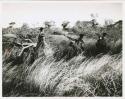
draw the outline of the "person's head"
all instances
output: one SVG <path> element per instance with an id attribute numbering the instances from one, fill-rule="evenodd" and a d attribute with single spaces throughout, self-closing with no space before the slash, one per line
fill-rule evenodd
<path id="1" fill-rule="evenodd" d="M 42 27 L 39 28 L 40 32 L 42 32 L 44 28 Z"/>
<path id="2" fill-rule="evenodd" d="M 72 46 L 73 44 L 73 42 L 71 42 L 70 41 L 69 46 Z"/>
<path id="3" fill-rule="evenodd" d="M 104 37 L 108 34 L 106 33 L 101 34 L 104 36 L 102 37 Z"/>
<path id="4" fill-rule="evenodd" d="M 84 34 L 79 34 L 79 38 L 83 38 L 84 36 Z"/>

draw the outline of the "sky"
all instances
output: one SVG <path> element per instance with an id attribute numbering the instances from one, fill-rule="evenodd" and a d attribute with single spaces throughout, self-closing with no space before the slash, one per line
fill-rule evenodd
<path id="1" fill-rule="evenodd" d="M 76 2 L 60 2 L 55 1 L 57 2 L 21 2 L 23 3 L 16 2 L 2 3 L 2 25 L 3 27 L 7 27 L 9 23 L 14 21 L 15 22 L 17 27 L 22 25 L 24 23 L 28 23 L 30 27 L 33 27 L 42 26 L 44 21 L 51 21 L 51 20 L 56 22 L 56 26 L 60 26 L 62 22 L 66 20 L 70 21 L 70 25 L 74 25 L 75 22 L 79 20 L 82 21 L 91 20 L 92 17 L 90 16 L 92 12 L 93 13 L 96 14 L 97 21 L 101 24 L 104 24 L 104 20 L 108 19 L 112 19 L 113 21 L 117 21 L 121 19 L 122 19 L 122 4 L 118 3 L 94 3 Z"/>

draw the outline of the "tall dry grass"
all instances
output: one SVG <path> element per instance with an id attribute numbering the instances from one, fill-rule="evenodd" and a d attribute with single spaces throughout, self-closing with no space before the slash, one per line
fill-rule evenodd
<path id="1" fill-rule="evenodd" d="M 2 87 L 3 91 L 2 92 L 3 96 L 28 96 L 26 97 L 35 96 L 37 97 L 40 96 L 82 96 L 86 97 L 91 96 L 122 96 L 122 44 L 120 36 L 117 37 L 120 38 L 115 41 L 108 42 L 109 46 L 110 44 L 110 49 L 108 53 L 102 54 L 96 54 L 96 39 L 90 38 L 84 38 L 86 44 L 84 53 L 78 54 L 79 49 L 72 49 L 72 47 L 67 44 L 59 42 L 55 39 L 54 43 L 60 43 L 54 45 L 55 50 L 49 46 L 46 46 L 44 50 L 41 50 L 46 54 L 35 59 L 33 58 L 34 56 L 32 50 L 28 50 L 23 56 L 21 60 L 15 56 L 15 51 L 11 52 L 9 57 L 3 57 L 3 70 Z M 110 33 L 114 33 L 112 29 L 111 29 Z M 51 54 L 55 54 L 54 58 Z M 3 53 L 3 56 L 6 54 L 7 53 Z M 60 41 L 60 38 L 57 39 Z M 12 60 L 10 61 L 7 60 Z"/>
<path id="2" fill-rule="evenodd" d="M 122 61 L 121 57 L 122 57 L 121 53 L 119 54 L 111 55 L 105 54 L 107 55 L 99 55 L 95 57 L 87 58 L 85 56 L 81 55 L 75 57 L 68 61 L 64 61 L 63 59 L 55 63 L 55 59 L 51 56 L 45 57 L 47 58 L 40 57 L 36 60 L 34 62 L 31 66 L 26 63 L 23 64 L 18 66 L 19 65 L 12 66 L 11 63 L 10 63 L 3 67 L 3 96 L 122 96 Z"/>
<path id="3" fill-rule="evenodd" d="M 30 67 L 31 69 L 27 70 L 30 72 L 29 73 L 26 80 L 27 82 L 31 82 L 34 85 L 36 85 L 43 96 L 121 96 L 122 94 L 122 74 L 121 59 L 121 55 L 119 54 L 120 55 L 116 55 L 112 56 L 108 55 L 99 56 L 95 58 L 93 57 L 89 59 L 86 59 L 85 57 L 78 55 L 80 56 L 75 57 L 69 61 L 67 62 L 63 62 L 63 60 L 59 62 L 50 61 L 46 60 L 41 63 L 41 61 L 40 60 L 36 60 L 34 64 Z M 34 70 L 31 70 L 35 67 Z"/>

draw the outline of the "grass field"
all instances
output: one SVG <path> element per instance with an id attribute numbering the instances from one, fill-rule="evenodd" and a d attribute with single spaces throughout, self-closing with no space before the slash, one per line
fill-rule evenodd
<path id="1" fill-rule="evenodd" d="M 8 96 L 60 96 L 121 96 L 122 94 L 122 65 L 121 54 L 117 54 L 111 56 L 107 54 L 108 55 L 101 55 L 96 57 L 92 57 L 88 59 L 80 55 L 74 58 L 67 62 L 65 62 L 62 60 L 58 62 L 54 62 L 53 58 L 48 57 L 45 59 L 41 58 L 37 59 L 31 66 L 23 65 L 25 64 L 18 66 L 12 66 L 9 64 L 4 67 L 3 68 L 3 95 Z"/>
<path id="2" fill-rule="evenodd" d="M 30 49 L 26 52 L 22 58 L 22 62 L 17 61 L 17 57 L 11 57 L 16 54 L 15 53 L 16 48 L 10 51 L 10 56 L 6 57 L 7 56 L 4 56 L 6 54 L 4 50 L 3 51 L 3 69 L 2 74 L 3 74 L 2 85 L 3 93 L 2 93 L 4 97 L 12 97 L 10 96 L 18 97 L 16 96 L 22 97 L 26 96 L 29 97 L 34 96 L 39 97 L 39 96 L 43 97 L 44 96 L 48 97 L 53 96 L 72 96 L 77 97 L 81 96 L 85 97 L 92 96 L 92 97 L 99 96 L 115 96 L 117 97 L 122 96 L 122 43 L 122 39 L 120 35 L 119 33 L 117 37 L 114 37 L 115 42 L 112 41 L 114 40 L 110 40 L 109 44 L 111 49 L 108 53 L 103 54 L 101 53 L 97 55 L 93 55 L 94 51 L 96 51 L 95 42 L 96 44 L 97 39 L 92 37 L 84 37 L 85 45 L 85 54 L 82 53 L 77 55 L 76 54 L 77 50 L 75 50 L 68 46 L 69 40 L 65 36 L 59 35 L 49 35 L 46 39 L 47 44 L 44 49 L 38 49 L 46 53 L 37 58 L 33 61 L 32 58 L 34 54 L 33 53 Z M 115 32 L 110 30 L 109 33 L 111 32 L 113 36 L 114 36 L 113 33 L 117 33 Z M 121 33 L 121 28 L 117 31 Z M 56 53 L 54 58 L 53 55 L 54 53 Z M 3 46 L 6 47 L 7 45 L 5 46 L 3 42 Z M 88 52 L 90 54 L 86 54 Z M 89 57 L 87 56 L 90 55 Z"/>

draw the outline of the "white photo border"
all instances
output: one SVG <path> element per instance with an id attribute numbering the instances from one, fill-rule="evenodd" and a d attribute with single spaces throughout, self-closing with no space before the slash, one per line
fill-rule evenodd
<path id="1" fill-rule="evenodd" d="M 1 41 L 0 46 L 1 50 L 0 53 L 0 57 L 1 55 L 0 60 L 0 71 L 1 69 L 0 76 L 0 99 L 19 99 L 17 98 L 24 99 L 35 99 L 33 98 L 42 99 L 40 98 L 45 99 L 125 99 L 125 65 L 124 67 L 125 63 L 125 2 L 124 0 L 118 1 L 120 0 L 116 1 L 111 0 L 109 1 L 102 1 L 104 0 L 100 1 L 96 0 L 97 1 L 84 1 L 80 0 L 76 1 L 74 0 L 70 1 L 72 0 L 67 1 L 63 0 L 65 1 L 50 1 L 52 0 L 48 1 L 50 0 L 46 1 L 16 1 L 12 0 L 14 1 L 4 0 L 6 1 L 0 1 L 0 22 L 2 22 L 2 17 L 1 19 L 2 13 L 2 3 L 38 3 L 47 2 L 45 3 L 49 2 L 48 3 L 58 2 L 62 3 L 60 2 L 65 2 L 69 3 L 74 2 L 75 4 L 75 2 L 90 3 L 122 3 L 123 5 L 123 10 L 122 8 L 123 16 L 123 29 L 122 33 L 123 41 L 122 40 L 123 47 L 122 54 L 123 52 L 122 61 L 122 69 L 123 81 L 122 79 L 123 83 L 122 83 L 123 85 L 122 90 L 123 90 L 122 92 L 123 96 L 121 97 L 2 97 L 2 26 L 0 23 L 0 28 L 1 26 L 0 31 L 1 35 L 0 36 L 0 43 Z"/>

